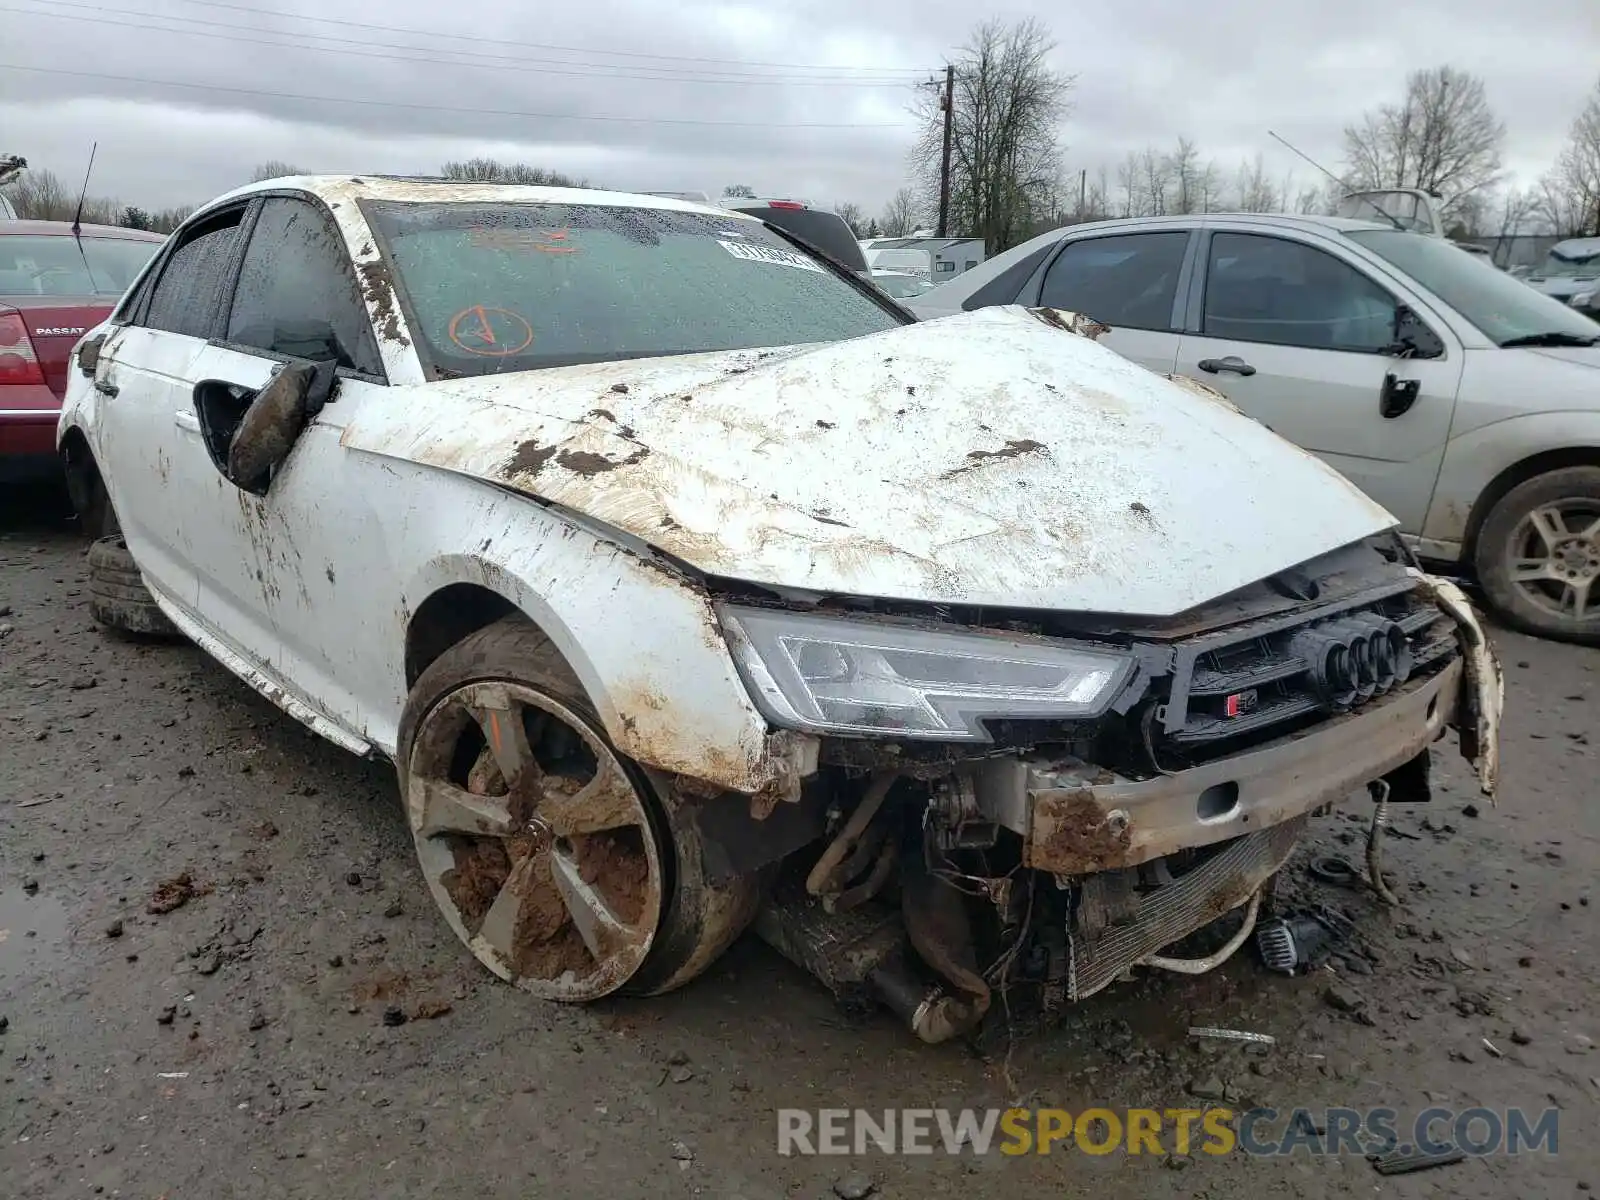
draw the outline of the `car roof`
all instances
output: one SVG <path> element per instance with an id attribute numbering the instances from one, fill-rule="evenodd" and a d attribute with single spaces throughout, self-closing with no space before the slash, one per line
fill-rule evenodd
<path id="1" fill-rule="evenodd" d="M 1330 229 L 1338 232 L 1393 229 L 1387 222 L 1316 214 L 1292 214 L 1213 211 L 1214 212 L 1150 217 L 1119 218 L 1058 228 L 1049 232 L 1058 235 L 1103 229 L 1173 228 L 1194 226 L 1198 222 L 1214 220 L 1238 220 L 1285 228 L 1294 228 L 1320 231 Z"/>
<path id="2" fill-rule="evenodd" d="M 72 236 L 72 226 L 71 222 L 19 219 L 0 222 L 0 236 L 18 235 L 41 236 Z M 83 236 L 140 241 L 164 241 L 167 235 L 121 226 L 110 226 L 94 224 L 82 224 L 80 228 Z"/>
<path id="3" fill-rule="evenodd" d="M 220 195 L 195 211 L 202 212 L 258 194 L 286 190 L 307 192 L 330 204 L 358 198 L 417 203 L 537 203 L 591 205 L 703 213 L 728 218 L 729 210 L 713 205 L 644 194 L 587 188 L 510 184 L 373 174 L 369 175 L 314 175 L 290 176 L 256 182 Z M 735 219 L 753 219 L 741 214 L 732 214 Z"/>

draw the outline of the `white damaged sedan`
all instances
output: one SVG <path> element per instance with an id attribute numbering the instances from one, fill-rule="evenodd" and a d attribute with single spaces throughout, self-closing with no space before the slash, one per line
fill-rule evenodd
<path id="1" fill-rule="evenodd" d="M 1221 919 L 1236 949 L 1311 815 L 1366 784 L 1378 800 L 1426 800 L 1429 746 L 1452 727 L 1493 794 L 1500 674 L 1471 610 L 1453 587 L 1419 572 L 1394 535 L 1394 520 L 1339 476 L 1190 380 L 1161 378 L 1097 345 L 1093 323 L 1052 310 L 989 309 L 919 325 L 874 289 L 775 229 L 735 212 L 651 196 L 367 177 L 272 180 L 220 197 L 178 229 L 106 323 L 81 341 L 58 435 L 76 503 L 104 524 L 90 554 L 94 614 L 109 627 L 185 636 L 301 721 L 351 752 L 392 758 L 426 883 L 450 927 L 493 973 L 551 1001 L 668 990 L 699 974 L 749 926 L 847 999 L 886 1003 L 927 1041 L 972 1029 L 999 987 L 1035 984 L 1049 1002 L 1087 997 L 1137 965 L 1202 970 L 1226 955 L 1186 959 L 1173 944 Z"/>

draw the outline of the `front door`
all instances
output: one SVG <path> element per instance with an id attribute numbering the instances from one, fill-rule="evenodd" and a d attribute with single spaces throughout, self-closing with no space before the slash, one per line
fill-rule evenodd
<path id="1" fill-rule="evenodd" d="M 192 375 L 198 389 L 232 389 L 245 403 L 287 362 L 332 360 L 338 364 L 336 388 L 325 407 L 303 430 L 263 496 L 244 491 L 226 479 L 209 453 L 207 485 L 194 496 L 204 510 L 197 567 L 200 612 L 205 625 L 237 654 L 337 728 L 359 737 L 362 711 L 373 698 L 356 696 L 362 677 L 352 666 L 363 656 L 365 632 L 386 628 L 370 610 L 370 582 L 383 576 L 388 556 L 371 496 L 357 494 L 346 468 L 341 432 L 365 404 L 385 401 L 384 371 L 346 246 L 328 215 L 310 201 L 290 196 L 264 198 L 242 256 L 238 278 L 218 339 L 201 353 Z M 354 744 L 319 724 L 324 735 Z"/>
<path id="2" fill-rule="evenodd" d="M 1359 262 L 1298 239 L 1273 233 L 1211 232 L 1204 259 L 1204 297 L 1199 317 L 1180 341 L 1177 370 L 1219 389 L 1243 411 L 1333 466 L 1396 517 L 1405 533 L 1420 534 L 1445 451 L 1464 355 L 1452 339 L 1438 358 L 1395 356 L 1395 309 L 1402 300 L 1360 268 Z M 1404 411 L 1384 416 L 1385 377 L 1392 376 L 1391 394 L 1401 396 L 1408 384 L 1418 387 Z"/>

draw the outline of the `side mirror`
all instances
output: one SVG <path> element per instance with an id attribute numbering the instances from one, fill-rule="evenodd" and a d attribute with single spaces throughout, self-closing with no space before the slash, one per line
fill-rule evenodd
<path id="1" fill-rule="evenodd" d="M 281 466 L 307 422 L 306 400 L 316 373 L 315 365 L 307 363 L 291 363 L 282 368 L 253 398 L 229 441 L 226 473 L 231 482 L 245 490 L 263 494 L 273 470 Z"/>
<path id="2" fill-rule="evenodd" d="M 89 378 L 96 375 L 101 348 L 106 339 L 106 334 L 100 333 L 83 341 L 77 349 L 76 362 L 81 373 Z"/>
<path id="3" fill-rule="evenodd" d="M 1396 307 L 1393 328 L 1394 342 L 1386 351 L 1396 357 L 1431 359 L 1442 357 L 1445 352 L 1445 346 L 1441 338 L 1407 305 L 1401 304 Z"/>

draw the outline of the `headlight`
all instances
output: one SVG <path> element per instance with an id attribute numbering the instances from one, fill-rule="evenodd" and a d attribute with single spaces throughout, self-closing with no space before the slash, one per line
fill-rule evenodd
<path id="1" fill-rule="evenodd" d="M 985 634 L 940 631 L 873 621 L 724 606 L 719 611 L 736 663 L 757 704 L 775 725 L 804 731 L 952 741 L 990 742 L 984 719 L 1093 719 L 1105 711 L 1133 670 L 1132 657 L 1103 649 Z"/>

